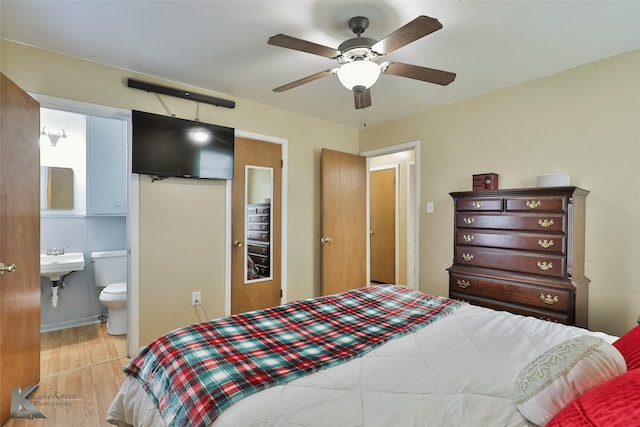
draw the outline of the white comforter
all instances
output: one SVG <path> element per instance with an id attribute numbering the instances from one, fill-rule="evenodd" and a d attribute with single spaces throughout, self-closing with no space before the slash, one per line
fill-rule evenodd
<path id="1" fill-rule="evenodd" d="M 239 402 L 227 410 L 213 423 L 212 427 L 337 427 L 364 426 L 368 427 L 413 426 L 455 427 L 530 426 L 517 410 L 510 397 L 515 378 L 522 367 L 541 352 L 567 339 L 584 334 L 599 335 L 609 342 L 615 341 L 615 337 L 522 316 L 466 305 L 447 316 L 410 335 L 394 340 L 358 359 L 258 393 Z M 165 426 L 157 410 L 135 379 L 128 378 L 110 407 L 107 418 L 116 425 Z"/>

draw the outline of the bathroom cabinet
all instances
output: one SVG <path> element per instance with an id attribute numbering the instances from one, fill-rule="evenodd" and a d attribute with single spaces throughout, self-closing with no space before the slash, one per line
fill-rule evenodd
<path id="1" fill-rule="evenodd" d="M 87 148 L 89 160 L 87 194 L 89 215 L 101 215 L 122 216 L 126 215 L 127 187 L 126 181 L 127 167 L 127 122 L 123 120 L 98 117 L 87 117 Z"/>

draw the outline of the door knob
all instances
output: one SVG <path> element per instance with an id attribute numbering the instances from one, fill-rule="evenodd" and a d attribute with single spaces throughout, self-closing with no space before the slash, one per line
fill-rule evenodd
<path id="1" fill-rule="evenodd" d="M 238 248 L 241 247 L 242 247 L 242 242 L 238 240 L 237 240 L 233 242 L 233 246 Z"/>
<path id="2" fill-rule="evenodd" d="M 11 272 L 15 271 L 16 267 L 16 265 L 15 264 L 5 265 L 4 263 L 0 262 L 0 275 L 2 275 L 6 272 L 5 271 Z"/>
<path id="3" fill-rule="evenodd" d="M 329 244 L 332 243 L 332 238 L 330 237 L 322 237 L 321 239 L 321 243 L 325 244 Z"/>

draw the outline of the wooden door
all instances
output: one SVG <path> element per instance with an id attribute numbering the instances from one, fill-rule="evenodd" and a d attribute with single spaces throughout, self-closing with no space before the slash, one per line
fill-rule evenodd
<path id="1" fill-rule="evenodd" d="M 232 185 L 232 220 L 231 301 L 231 310 L 232 314 L 275 306 L 281 304 L 281 241 L 282 147 L 278 144 L 236 137 L 234 160 L 234 179 Z M 255 245 L 248 237 L 247 227 L 248 223 L 247 200 L 248 189 L 247 168 L 272 172 L 271 196 L 269 201 L 263 199 L 263 205 L 269 205 L 269 221 L 262 222 L 268 224 L 269 230 L 255 230 L 263 236 Z M 248 279 L 248 263 L 252 263 L 250 270 L 260 268 L 260 277 L 253 275 Z M 255 255 L 246 251 L 259 245 Z M 264 275 L 266 267 L 269 271 Z"/>
<path id="2" fill-rule="evenodd" d="M 370 172 L 370 278 L 372 282 L 381 283 L 396 283 L 396 173 L 396 168 L 389 168 Z"/>
<path id="3" fill-rule="evenodd" d="M 39 104 L 0 72 L 0 261 L 8 267 L 15 264 L 15 268 L 0 275 L 0 424 L 4 423 L 10 415 L 12 389 L 24 390 L 37 385 L 40 379 L 40 276 L 39 253 L 40 236 L 39 173 Z"/>
<path id="4" fill-rule="evenodd" d="M 361 156 L 325 149 L 323 149 L 321 163 L 322 232 L 321 242 L 322 246 L 322 294 L 326 295 L 366 286 L 366 159 Z"/>

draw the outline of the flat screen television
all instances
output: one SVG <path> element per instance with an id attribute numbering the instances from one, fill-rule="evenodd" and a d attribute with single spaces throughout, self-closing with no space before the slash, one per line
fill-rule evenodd
<path id="1" fill-rule="evenodd" d="M 133 110 L 132 115 L 133 132 L 132 137 L 132 172 L 160 177 L 176 177 L 233 180 L 234 129 L 227 127 Z"/>

